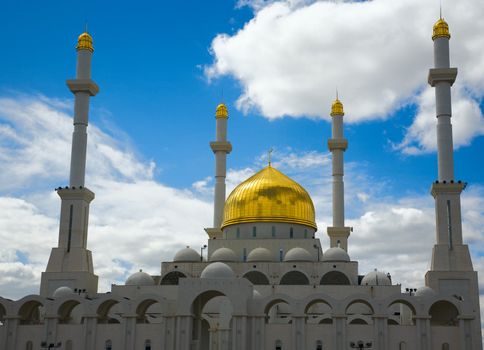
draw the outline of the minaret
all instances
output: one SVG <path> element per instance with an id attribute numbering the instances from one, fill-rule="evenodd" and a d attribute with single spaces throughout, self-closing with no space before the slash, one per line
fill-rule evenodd
<path id="1" fill-rule="evenodd" d="M 450 68 L 449 51 L 450 32 L 448 25 L 442 17 L 433 26 L 434 56 L 434 62 L 435 68 L 429 70 L 428 81 L 431 86 L 435 87 L 436 101 L 438 169 L 438 180 L 432 184 L 431 193 L 435 200 L 436 224 L 436 243 L 433 248 L 430 271 L 425 274 L 425 285 L 433 289 L 442 295 L 459 301 L 462 312 L 459 316 L 459 324 L 461 331 L 459 335 L 459 349 L 482 349 L 479 297 L 479 289 L 477 275 L 473 268 L 468 246 L 463 243 L 460 196 L 466 185 L 460 181 L 455 181 L 454 176 L 452 130 L 451 89 L 457 75 L 457 68 Z"/>
<path id="2" fill-rule="evenodd" d="M 215 179 L 214 202 L 214 209 L 213 228 L 205 230 L 211 238 L 221 238 L 222 233 L 220 229 L 222 221 L 226 194 L 226 186 L 225 182 L 226 176 L 226 161 L 227 155 L 231 152 L 232 148 L 231 144 L 227 140 L 227 130 L 228 110 L 225 104 L 223 102 L 217 106 L 215 114 L 216 122 L 216 141 L 211 142 L 210 146 L 215 155 Z"/>
<path id="3" fill-rule="evenodd" d="M 450 34 L 448 25 L 441 17 L 433 27 L 434 55 L 434 63 L 435 67 L 429 70 L 428 83 L 435 88 L 436 102 L 438 173 L 438 179 L 432 186 L 431 193 L 435 199 L 437 239 L 432 260 L 432 270 L 444 270 L 449 271 L 453 270 L 472 271 L 472 265 L 467 246 L 463 245 L 461 215 L 460 194 L 466 185 L 460 181 L 455 181 L 454 176 L 453 147 L 451 118 L 452 114 L 451 101 L 451 88 L 457 76 L 457 68 L 450 68 L 449 49 Z"/>
<path id="4" fill-rule="evenodd" d="M 344 114 L 343 105 L 337 96 L 332 105 L 331 113 L 332 121 L 332 138 L 328 140 L 328 147 L 332 154 L 332 172 L 333 184 L 332 188 L 333 192 L 332 200 L 333 220 L 333 227 L 328 227 L 327 232 L 330 239 L 330 247 L 339 247 L 348 252 L 347 241 L 351 231 L 351 227 L 345 227 L 344 206 L 344 184 L 343 180 L 344 172 L 344 153 L 348 146 L 348 142 L 343 136 L 343 118 Z"/>
<path id="5" fill-rule="evenodd" d="M 58 287 L 67 286 L 74 290 L 92 295 L 97 293 L 98 278 L 94 273 L 91 252 L 86 249 L 87 244 L 89 209 L 89 204 L 94 198 L 94 193 L 84 187 L 86 162 L 87 134 L 89 103 L 90 97 L 96 95 L 100 89 L 91 78 L 91 61 L 93 50 L 92 37 L 86 31 L 79 36 L 77 46 L 77 68 L 76 79 L 67 81 L 67 85 L 75 97 L 74 112 L 74 129 L 72 141 L 70 175 L 70 187 L 56 189 L 61 199 L 61 210 L 58 246 L 52 249 L 46 271 L 42 273 L 41 287 L 40 294 L 44 296 L 50 296 Z"/>

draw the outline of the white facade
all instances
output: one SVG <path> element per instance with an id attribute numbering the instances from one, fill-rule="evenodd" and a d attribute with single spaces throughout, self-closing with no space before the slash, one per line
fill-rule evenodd
<path id="1" fill-rule="evenodd" d="M 225 158 L 232 148 L 226 139 L 227 117 L 217 115 L 217 141 L 211 145 L 216 157 L 216 178 L 214 228 L 206 229 L 208 234 L 207 261 L 196 251 L 187 247 L 175 254 L 174 261 L 161 263 L 160 275 L 152 276 L 140 271 L 129 277 L 125 285 L 113 285 L 109 293 L 97 293 L 97 278 L 92 268 L 91 254 L 86 248 L 87 241 L 88 205 L 95 195 L 84 187 L 85 149 L 89 96 L 95 96 L 98 87 L 81 70 L 89 68 L 92 50 L 79 49 L 79 77 L 68 85 L 76 95 L 76 122 L 72 148 L 71 187 L 58 190 L 62 200 L 59 246 L 54 248 L 42 281 L 40 295 L 30 295 L 16 301 L 0 298 L 0 349 L 19 350 L 56 348 L 74 350 L 83 349 L 246 350 L 308 350 L 364 348 L 383 350 L 477 350 L 482 349 L 477 273 L 473 269 L 468 248 L 463 242 L 460 208 L 460 194 L 464 186 L 453 178 L 452 132 L 451 124 L 450 89 L 457 71 L 448 64 L 448 38 L 443 35 L 434 39 L 436 68 L 430 71 L 429 81 L 437 90 L 439 180 L 431 186 L 436 203 L 436 243 L 433 249 L 431 269 L 425 275 L 425 287 L 410 293 L 393 284 L 389 275 L 375 270 L 361 277 L 356 260 L 352 262 L 348 253 L 350 227 L 344 227 L 343 154 L 348 142 L 343 137 L 342 113 L 334 116 L 333 135 L 329 145 L 337 159 L 333 163 L 335 221 L 328 231 L 332 243 L 324 253 L 314 228 L 298 222 L 247 221 L 221 228 L 223 214 L 220 202 L 225 196 Z"/>

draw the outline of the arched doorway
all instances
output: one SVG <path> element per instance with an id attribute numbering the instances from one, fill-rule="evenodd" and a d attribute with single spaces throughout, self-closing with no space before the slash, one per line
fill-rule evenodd
<path id="1" fill-rule="evenodd" d="M 148 299 L 141 301 L 138 305 L 136 309 L 137 319 L 137 323 L 142 323 L 157 324 L 162 323 L 162 319 L 163 315 L 162 308 L 161 304 L 156 300 L 152 299 Z"/>
<path id="2" fill-rule="evenodd" d="M 31 300 L 24 303 L 21 307 L 18 315 L 20 320 L 20 324 L 24 325 L 28 325 L 43 324 L 43 319 L 42 311 L 43 305 L 39 301 L 35 300 Z"/>
<path id="3" fill-rule="evenodd" d="M 438 301 L 432 305 L 430 309 L 429 314 L 431 318 L 430 321 L 432 326 L 458 326 L 459 322 L 458 318 L 459 312 L 456 306 L 451 303 L 447 301 Z"/>
<path id="4" fill-rule="evenodd" d="M 58 320 L 59 324 L 82 324 L 81 306 L 79 301 L 75 300 L 68 300 L 61 304 L 58 310 Z"/>
<path id="5" fill-rule="evenodd" d="M 359 325 L 369 324 L 373 324 L 372 316 L 374 313 L 373 307 L 365 300 L 356 300 L 347 305 L 346 309 L 347 321 L 348 324 Z"/>
<path id="6" fill-rule="evenodd" d="M 97 309 L 98 321 L 99 324 L 112 324 L 121 323 L 121 316 L 122 312 L 121 305 L 117 300 L 110 299 L 103 302 L 101 304 Z"/>
<path id="7" fill-rule="evenodd" d="M 265 308 L 266 322 L 268 324 L 287 324 L 292 323 L 292 311 L 291 307 L 287 301 L 280 299 L 276 299 L 268 303 Z"/>
<path id="8" fill-rule="evenodd" d="M 331 315 L 332 309 L 331 307 L 326 301 L 317 299 L 312 301 L 307 305 L 305 309 L 305 313 L 307 316 L 306 322 L 309 324 L 332 324 L 332 313 Z"/>
<path id="9" fill-rule="evenodd" d="M 193 324 L 192 331 L 192 343 L 195 349 L 205 350 L 214 349 L 219 349 L 231 348 L 232 340 L 231 324 L 233 308 L 229 298 L 219 291 L 206 291 L 198 296 L 192 303 Z"/>
<path id="10" fill-rule="evenodd" d="M 404 300 L 397 300 L 393 302 L 388 306 L 388 325 L 393 325 L 410 326 L 414 325 L 414 317 L 416 313 L 414 306 L 408 302 Z"/>

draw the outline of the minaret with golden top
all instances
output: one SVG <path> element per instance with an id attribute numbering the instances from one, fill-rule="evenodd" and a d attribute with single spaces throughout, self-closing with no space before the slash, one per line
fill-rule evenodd
<path id="1" fill-rule="evenodd" d="M 437 243 L 434 249 L 431 270 L 472 270 L 472 265 L 467 247 L 463 245 L 461 215 L 460 195 L 465 186 L 461 181 L 455 181 L 454 174 L 453 143 L 451 119 L 452 115 L 451 98 L 451 87 L 455 81 L 457 74 L 457 68 L 450 68 L 449 49 L 450 34 L 448 25 L 442 17 L 434 24 L 432 39 L 434 43 L 434 62 L 435 68 L 429 69 L 428 81 L 431 86 L 435 88 L 436 103 L 437 133 L 438 179 L 432 186 L 431 192 L 435 199 L 436 210 Z"/>
<path id="2" fill-rule="evenodd" d="M 94 96 L 98 93 L 99 89 L 95 82 L 91 78 L 91 62 L 93 51 L 94 51 L 92 38 L 89 33 L 85 32 L 78 37 L 77 52 L 77 69 L 76 79 L 67 81 L 67 85 L 75 97 L 74 118 L 74 131 L 73 135 L 71 159 L 70 178 L 70 186 L 75 187 L 84 186 L 86 161 L 87 135 L 86 131 L 88 124 L 89 102 L 90 97 Z"/>
<path id="3" fill-rule="evenodd" d="M 77 44 L 77 60 L 76 79 L 66 81 L 75 98 L 74 107 L 74 129 L 72 139 L 70 174 L 69 186 L 64 188 L 58 188 L 57 193 L 62 198 L 58 246 L 52 249 L 46 270 L 42 274 L 40 295 L 49 296 L 59 287 L 68 287 L 80 293 L 86 293 L 90 295 L 97 293 L 98 278 L 94 273 L 91 253 L 87 248 L 89 205 L 94 198 L 94 193 L 85 187 L 86 152 L 87 148 L 87 132 L 90 97 L 96 95 L 100 89 L 91 78 L 91 60 L 94 49 L 91 35 L 86 31 L 79 36 Z"/>
<path id="4" fill-rule="evenodd" d="M 227 155 L 231 152 L 232 148 L 231 144 L 227 140 L 227 132 L 228 110 L 225 104 L 223 102 L 217 106 L 215 114 L 216 122 L 216 141 L 210 143 L 210 146 L 215 155 L 215 179 L 214 202 L 214 209 L 213 228 L 216 230 L 220 230 L 223 217 L 223 213 L 226 193 L 226 186 L 225 182 L 226 176 L 226 161 Z"/>
<path id="5" fill-rule="evenodd" d="M 332 105 L 331 111 L 332 123 L 332 138 L 328 140 L 328 147 L 332 154 L 332 172 L 333 184 L 332 188 L 333 192 L 332 198 L 333 226 L 327 228 L 327 232 L 330 239 L 330 248 L 339 247 L 348 252 L 348 245 L 347 241 L 351 231 L 351 227 L 345 227 L 344 204 L 344 184 L 343 180 L 344 172 L 344 153 L 348 146 L 348 142 L 343 135 L 343 120 L 344 112 L 343 105 L 337 95 L 335 100 Z"/>
<path id="6" fill-rule="evenodd" d="M 435 88 L 436 104 L 437 131 L 438 179 L 432 184 L 431 193 L 435 200 L 436 226 L 436 243 L 433 248 L 430 271 L 425 274 L 425 285 L 433 289 L 442 295 L 451 295 L 461 302 L 462 310 L 466 310 L 459 318 L 460 327 L 462 331 L 459 349 L 482 349 L 481 329 L 479 305 L 479 288 L 476 271 L 474 271 L 468 246 L 463 242 L 461 211 L 461 194 L 465 187 L 465 183 L 455 180 L 454 171 L 452 129 L 451 87 L 455 81 L 457 74 L 457 68 L 450 68 L 449 49 L 450 34 L 448 25 L 442 17 L 434 24 L 432 38 L 434 45 L 434 68 L 429 70 L 428 83 Z"/>

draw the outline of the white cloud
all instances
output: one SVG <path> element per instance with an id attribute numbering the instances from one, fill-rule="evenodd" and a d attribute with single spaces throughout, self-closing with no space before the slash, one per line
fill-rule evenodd
<path id="1" fill-rule="evenodd" d="M 241 83 L 243 91 L 237 102 L 238 108 L 246 112 L 254 108 L 269 119 L 291 116 L 296 117 L 307 116 L 328 118 L 330 105 L 334 97 L 334 91 L 337 86 L 347 111 L 346 119 L 350 122 L 387 118 L 398 109 L 409 104 L 418 103 L 421 111 L 410 128 L 400 148 L 403 152 L 411 154 L 434 149 L 434 142 L 421 126 L 426 117 L 435 113 L 426 89 L 423 95 L 414 100 L 414 95 L 427 86 L 427 71 L 433 64 L 431 33 L 433 24 L 437 18 L 439 5 L 438 1 L 408 0 L 404 1 L 378 0 L 360 2 L 338 1 L 281 1 L 242 1 L 238 4 L 252 6 L 255 10 L 254 18 L 234 35 L 220 34 L 211 42 L 214 62 L 204 70 L 209 79 L 230 75 Z M 481 78 L 484 74 L 484 38 L 481 34 L 484 30 L 484 8 L 479 0 L 445 2 L 444 13 L 451 30 L 451 65 L 459 67 L 458 81 L 461 87 L 454 97 L 454 115 L 472 123 L 455 130 L 456 146 L 468 144 L 472 138 L 483 133 L 484 121 L 476 103 L 484 94 L 484 82 Z M 473 94 L 472 99 L 464 88 Z"/>
<path id="2" fill-rule="evenodd" d="M 56 99 L 50 99 L 44 96 L 17 96 L 16 98 L 8 97 L 0 97 L 0 161 L 3 166 L 0 176 L 0 190 L 13 189 L 19 189 L 28 182 L 34 181 L 38 184 L 48 183 L 57 185 L 64 180 L 69 171 L 72 130 L 72 120 L 69 115 L 72 107 L 70 103 Z M 153 162 L 142 162 L 138 160 L 133 150 L 127 146 L 118 142 L 114 138 L 98 129 L 95 125 L 90 125 L 88 133 L 88 152 L 87 175 L 92 183 L 104 178 L 121 178 L 126 181 L 152 178 L 155 166 Z"/>
<path id="3" fill-rule="evenodd" d="M 279 0 L 238 0 L 237 4 L 236 5 L 237 8 L 245 7 L 246 6 L 251 8 L 256 12 L 271 4 L 272 4 L 278 1 Z M 300 6 L 306 5 L 314 2 L 318 0 L 287 0 L 286 2 L 290 7 L 294 8 Z"/>
<path id="4" fill-rule="evenodd" d="M 211 195 L 213 192 L 213 187 L 209 187 L 212 182 L 212 178 L 213 177 L 209 176 L 205 178 L 197 181 L 192 184 L 192 188 L 197 192 L 201 194 L 207 195 Z"/>
<path id="5" fill-rule="evenodd" d="M 122 283 L 129 273 L 141 268 L 152 274 L 159 274 L 159 262 L 171 260 L 176 250 L 186 245 L 198 248 L 207 239 L 203 229 L 211 224 L 212 206 L 206 194 L 186 189 L 176 189 L 156 182 L 152 177 L 153 163 L 139 159 L 135 152 L 92 125 L 89 161 L 100 166 L 89 165 L 88 181 L 97 198 L 92 202 L 88 248 L 93 251 L 95 270 L 100 277 L 100 291 L 106 291 L 111 283 Z M 347 224 L 354 227 L 349 243 L 350 255 L 360 263 L 360 274 L 377 268 L 391 273 L 394 281 L 406 286 L 419 287 L 424 283 L 424 274 L 428 267 L 435 236 L 433 201 L 429 195 L 419 197 L 403 194 L 400 199 L 382 196 L 384 185 L 366 176 L 364 163 L 347 163 L 345 180 L 348 218 Z M 39 186 L 35 171 L 23 175 L 22 183 L 32 186 L 24 189 L 35 193 L 6 196 L 13 189 L 17 190 L 17 183 L 0 182 L 0 239 L 3 243 L 0 249 L 0 288 L 4 297 L 18 298 L 26 294 L 38 292 L 41 271 L 45 269 L 50 250 L 57 243 L 59 199 L 55 193 Z M 71 129 L 70 118 L 50 99 L 30 97 L 19 102 L 12 98 L 8 103 L 16 107 L 0 113 L 0 126 L 11 125 L 11 135 L 23 142 L 2 145 L 7 155 L 13 152 L 36 159 L 36 152 L 43 151 L 37 143 L 43 144 L 46 139 L 60 136 L 53 123 L 57 122 L 60 128 Z M 325 248 L 329 247 L 325 230 L 331 220 L 331 171 L 327 153 L 301 152 L 294 150 L 283 150 L 274 152 L 274 164 L 309 190 L 316 207 L 320 237 Z M 462 197 L 465 241 L 470 244 L 476 269 L 482 272 L 484 265 L 483 233 L 484 217 L 484 187 L 470 186 Z M 228 170 L 228 192 L 259 169 L 262 162 L 259 158 L 246 168 Z M 57 164 L 58 153 L 46 153 L 37 167 L 48 172 L 48 167 Z M 191 187 L 200 191 L 212 191 L 210 178 L 204 178 Z M 0 159 L 0 167 L 8 171 L 15 162 L 9 157 Z M 65 181 L 68 169 L 58 164 L 58 181 Z M 70 137 L 65 137 L 60 146 L 69 150 Z M 41 123 L 36 123 L 29 118 L 46 119 Z M 113 152 L 104 152 L 102 147 L 112 147 Z M 29 138 L 35 131 L 39 137 Z"/>
<path id="6" fill-rule="evenodd" d="M 435 99 L 435 90 L 429 87 L 417 96 L 418 112 L 411 125 L 406 131 L 406 135 L 401 143 L 395 146 L 396 149 L 401 151 L 405 154 L 411 155 L 435 151 L 437 147 L 436 132 Z M 473 98 L 470 93 L 466 92 L 461 84 L 456 84 L 453 89 L 455 102 L 453 104 L 452 118 L 453 136 L 454 147 L 467 146 L 475 136 L 484 135 L 484 118 L 478 101 Z"/>
<path id="7" fill-rule="evenodd" d="M 210 203 L 195 196 L 191 191 L 171 188 L 153 180 L 154 162 L 140 160 L 135 151 L 93 125 L 89 126 L 87 186 L 97 194 L 91 205 L 90 227 L 88 248 L 93 251 L 95 270 L 100 276 L 101 290 L 107 290 L 111 282 L 123 282 L 128 273 L 140 267 L 153 274 L 159 273 L 159 262 L 171 259 L 176 250 L 188 244 L 197 247 L 207 238 L 203 228 L 209 226 L 212 208 Z M 38 291 L 40 274 L 45 268 L 51 248 L 57 244 L 60 200 L 53 190 L 58 184 L 67 185 L 67 180 L 72 129 L 72 120 L 66 111 L 70 103 L 41 96 L 0 97 L 1 156 L 0 161 L 0 238 L 3 242 L 0 251 L 0 287 L 4 296 L 18 297 Z M 6 193 L 18 193 L 17 197 L 7 197 Z"/>
<path id="8" fill-rule="evenodd" d="M 274 166 L 284 168 L 295 169 L 299 171 L 306 169 L 317 167 L 321 169 L 331 163 L 331 159 L 329 153 L 325 153 L 323 154 L 315 151 L 311 151 L 303 154 L 294 152 L 276 152 L 275 156 L 276 155 L 279 159 L 273 162 Z"/>

